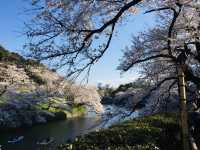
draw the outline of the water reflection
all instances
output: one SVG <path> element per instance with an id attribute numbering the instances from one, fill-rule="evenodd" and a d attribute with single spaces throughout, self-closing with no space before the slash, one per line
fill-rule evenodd
<path id="1" fill-rule="evenodd" d="M 44 149 L 52 150 L 60 144 L 65 142 L 66 140 L 75 138 L 78 135 L 80 135 L 88 132 L 94 128 L 91 128 L 95 126 L 95 125 L 100 123 L 100 117 L 96 117 L 94 118 L 76 118 L 63 121 L 48 123 L 49 124 L 40 125 L 29 128 L 23 129 L 19 129 L 15 131 L 13 131 L 9 133 L 1 133 L 0 136 L 0 143 L 2 146 L 2 150 L 46 150 Z M 55 140 L 56 144 L 54 143 L 47 147 L 48 146 L 41 146 L 36 144 L 39 140 L 47 138 L 48 137 L 53 137 Z M 14 144 L 8 144 L 7 141 L 11 138 L 16 137 L 19 136 L 24 136 L 24 140 L 18 143 Z"/>

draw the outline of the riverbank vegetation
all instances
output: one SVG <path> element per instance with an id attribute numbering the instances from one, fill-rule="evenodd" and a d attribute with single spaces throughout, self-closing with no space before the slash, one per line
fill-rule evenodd
<path id="1" fill-rule="evenodd" d="M 179 133 L 178 115 L 175 113 L 161 113 L 159 114 L 155 114 L 150 116 L 144 117 L 139 118 L 114 125 L 107 129 L 102 129 L 98 131 L 92 132 L 84 136 L 78 137 L 73 142 L 64 144 L 60 146 L 59 150 L 81 150 L 85 149 L 89 150 L 171 150 L 181 150 L 180 131 Z"/>
<path id="2" fill-rule="evenodd" d="M 0 130 L 7 130 L 14 129 L 26 126 L 31 126 L 37 124 L 46 123 L 49 121 L 54 121 L 66 119 L 68 118 L 84 116 L 90 108 L 93 112 L 100 112 L 103 110 L 100 101 L 100 97 L 96 90 L 96 88 L 83 86 L 76 84 L 60 75 L 57 72 L 53 71 L 43 64 L 41 64 L 37 61 L 29 59 L 27 59 L 19 54 L 13 53 L 0 46 Z"/>

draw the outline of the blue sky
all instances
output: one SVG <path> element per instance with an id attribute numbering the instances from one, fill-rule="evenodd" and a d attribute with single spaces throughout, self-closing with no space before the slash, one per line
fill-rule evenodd
<path id="1" fill-rule="evenodd" d="M 116 68 L 122 55 L 122 49 L 126 46 L 130 44 L 131 39 L 131 35 L 134 35 L 143 30 L 154 25 L 154 20 L 153 15 L 145 15 L 141 13 L 137 15 L 133 15 L 130 21 L 123 25 L 117 28 L 118 32 L 117 36 L 112 39 L 111 45 L 106 53 L 103 57 L 93 68 L 90 74 L 89 84 L 95 85 L 100 82 L 105 83 L 112 84 L 110 85 L 116 86 L 122 83 L 126 83 L 133 80 L 138 77 L 138 69 L 133 70 L 126 73 L 120 76 L 120 72 L 116 70 Z M 0 11 L 0 17 L 1 21 L 0 26 L 0 44 L 6 48 L 12 51 L 19 52 L 24 49 L 22 47 L 25 42 L 25 38 L 22 34 L 23 28 L 23 22 L 27 20 L 27 16 L 23 16 L 23 11 L 26 5 L 26 0 L 1 0 Z"/>

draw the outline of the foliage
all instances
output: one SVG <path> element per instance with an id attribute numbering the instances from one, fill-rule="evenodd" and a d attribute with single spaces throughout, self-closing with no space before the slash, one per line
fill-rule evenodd
<path id="1" fill-rule="evenodd" d="M 115 93 L 122 91 L 126 91 L 131 88 L 132 89 L 141 89 L 139 88 L 144 89 L 150 86 L 150 85 L 151 84 L 146 81 L 142 79 L 139 79 L 135 81 L 130 83 L 120 85 L 117 89 L 112 92 Z"/>
<path id="2" fill-rule="evenodd" d="M 0 97 L 0 107 L 5 105 L 7 101 L 8 98 L 6 96 L 2 95 Z"/>
<path id="3" fill-rule="evenodd" d="M 31 79 L 36 83 L 40 85 L 42 85 L 46 84 L 46 82 L 42 77 L 31 71 L 31 66 L 26 66 L 24 69 L 26 73 L 30 78 Z"/>
<path id="4" fill-rule="evenodd" d="M 200 57 L 199 26 L 199 3 L 196 1 L 183 1 L 161 0 L 150 2 L 147 0 L 131 0 L 117 1 L 113 0 L 93 1 L 71 1 L 51 0 L 47 1 L 43 0 L 38 0 L 31 4 L 35 15 L 31 21 L 26 24 L 27 33 L 27 37 L 31 41 L 24 46 L 29 50 L 31 56 L 39 60 L 48 60 L 59 68 L 65 66 L 67 71 L 68 76 L 74 75 L 76 77 L 82 72 L 89 73 L 92 65 L 98 61 L 105 53 L 110 45 L 113 36 L 116 30 L 117 25 L 120 25 L 136 12 L 133 13 L 134 8 L 137 7 L 149 13 L 156 12 L 155 16 L 158 21 L 154 28 L 133 37 L 132 45 L 127 47 L 124 53 L 119 69 L 123 71 L 127 71 L 131 68 L 138 65 L 142 67 L 142 73 L 158 87 L 167 84 L 160 93 L 159 97 L 168 97 L 170 90 L 177 87 L 176 64 L 182 62 L 186 63 L 186 80 L 200 87 L 199 68 Z"/>
<path id="5" fill-rule="evenodd" d="M 59 116 L 61 117 L 65 115 L 65 116 L 71 118 L 69 117 L 81 116 L 85 114 L 86 113 L 86 109 L 84 105 L 80 104 L 72 103 L 74 104 L 70 105 L 70 110 L 68 110 L 64 107 L 59 107 L 59 105 L 60 105 L 66 101 L 67 101 L 66 98 L 54 97 L 50 98 L 49 99 L 49 100 L 44 102 L 38 103 L 37 108 L 43 110 L 48 110 L 50 112 L 54 113 Z"/>
<path id="6" fill-rule="evenodd" d="M 148 0 L 131 0 L 117 1 L 113 0 L 93 1 L 69 1 L 51 0 L 47 1 L 43 0 L 38 0 L 31 4 L 35 15 L 31 21 L 26 24 L 27 33 L 27 37 L 31 41 L 24 46 L 29 50 L 32 57 L 42 61 L 49 61 L 59 68 L 66 67 L 68 77 L 72 75 L 76 76 L 85 71 L 88 75 L 92 65 L 96 63 L 105 53 L 109 47 L 117 26 L 122 24 L 134 14 L 133 9 L 138 7 L 147 14 L 154 12 L 158 22 L 154 27 L 133 37 L 132 44 L 125 48 L 124 54 L 118 69 L 122 71 L 127 71 L 133 67 L 142 67 L 141 72 L 145 77 L 154 87 L 146 92 L 150 93 L 155 90 L 159 92 L 153 94 L 160 100 L 170 99 L 177 87 L 177 78 L 176 65 L 182 62 L 186 63 L 185 72 L 187 81 L 193 83 L 200 88 L 199 67 L 200 58 L 199 25 L 199 3 L 196 1 L 184 1 L 160 0 L 151 2 Z M 113 95 L 109 88 L 106 93 Z M 127 86 L 122 86 L 120 90 L 125 90 Z"/>
<path id="7" fill-rule="evenodd" d="M 22 64 L 25 60 L 23 57 L 16 53 L 12 52 L 10 52 L 1 46 L 0 47 L 0 61 L 4 61 L 17 63 L 18 64 Z"/>
<path id="8" fill-rule="evenodd" d="M 157 98 L 168 99 L 174 92 L 178 88 L 177 69 L 177 65 L 184 65 L 184 72 L 186 77 L 185 79 L 188 85 L 192 85 L 196 86 L 196 91 L 200 85 L 200 73 L 199 69 L 200 57 L 199 36 L 200 38 L 199 29 L 199 3 L 196 1 L 155 1 L 152 3 L 144 3 L 143 7 L 147 9 L 146 13 L 155 13 L 158 23 L 152 28 L 142 32 L 137 35 L 132 37 L 131 45 L 127 46 L 124 50 L 124 55 L 118 68 L 121 72 L 127 71 L 136 67 L 140 67 L 141 73 L 145 78 L 151 82 L 153 86 L 154 86 L 150 92 L 157 91 Z M 190 93 L 190 90 L 186 91 Z"/>
<path id="9" fill-rule="evenodd" d="M 86 110 L 85 106 L 78 104 L 73 104 L 71 113 L 73 114 L 71 115 L 75 114 L 73 115 L 80 114 L 85 114 Z"/>
<path id="10" fill-rule="evenodd" d="M 115 89 L 108 84 L 107 84 L 104 86 L 103 86 L 99 84 L 97 88 L 98 88 L 98 93 L 103 96 L 114 96 L 113 93 L 115 90 Z"/>
<path id="11" fill-rule="evenodd" d="M 3 60 L 3 58 L 8 57 L 10 53 L 1 46 L 0 47 L 0 60 Z"/>
<path id="12" fill-rule="evenodd" d="M 27 66 L 34 66 L 38 67 L 39 66 L 44 66 L 42 64 L 35 60 L 31 59 L 27 59 L 24 64 Z"/>
<path id="13" fill-rule="evenodd" d="M 31 59 L 26 59 L 22 56 L 17 53 L 13 52 L 10 52 L 0 45 L 0 61 L 3 61 L 11 63 L 15 63 L 16 65 L 20 65 L 24 67 L 29 66 L 39 67 L 40 66 L 44 67 L 44 65 L 35 60 Z"/>
<path id="14" fill-rule="evenodd" d="M 17 88 L 17 92 L 18 91 L 21 93 L 28 93 L 32 92 L 30 88 L 30 87 L 23 85 L 21 85 Z"/>
<path id="15" fill-rule="evenodd" d="M 175 149 L 180 150 L 180 141 L 176 139 L 177 133 L 179 128 L 177 118 L 179 117 L 175 114 L 156 114 L 156 115 L 140 118 L 122 123 L 114 125 L 107 129 L 103 129 L 99 131 L 92 132 L 84 136 L 76 138 L 75 141 L 60 146 L 59 150 L 68 150 L 72 149 L 76 150 L 83 149 L 99 150 L 103 149 L 110 150 L 108 149 L 115 150 L 127 150 L 131 149 L 142 150 L 157 150 L 161 149 L 164 150 Z"/>

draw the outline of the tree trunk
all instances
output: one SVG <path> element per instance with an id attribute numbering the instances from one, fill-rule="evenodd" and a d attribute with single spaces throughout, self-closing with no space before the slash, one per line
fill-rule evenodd
<path id="1" fill-rule="evenodd" d="M 186 87 L 184 71 L 184 66 L 182 65 L 178 65 L 177 68 L 178 73 L 178 77 L 179 85 L 178 83 L 179 90 L 180 106 L 180 122 L 182 141 L 182 149 L 185 150 L 189 150 L 189 138 L 188 121 L 187 111 L 186 96 Z"/>

